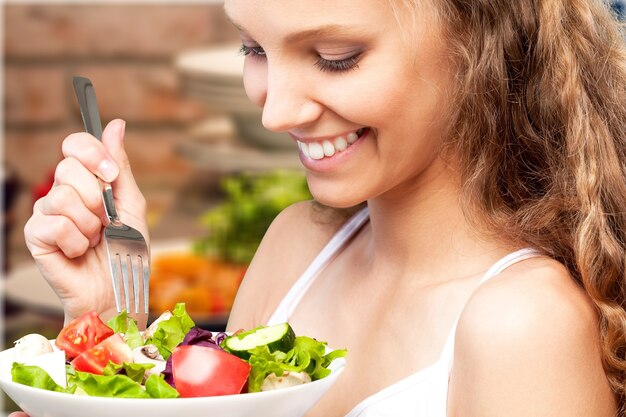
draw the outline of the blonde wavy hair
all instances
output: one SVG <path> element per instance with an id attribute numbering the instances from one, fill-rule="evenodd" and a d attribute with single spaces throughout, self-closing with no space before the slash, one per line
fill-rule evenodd
<path id="1" fill-rule="evenodd" d="M 446 149 L 460 162 L 464 201 L 468 217 L 487 230 L 540 249 L 566 266 L 574 278 L 589 294 L 598 311 L 605 372 L 618 400 L 620 416 L 626 416 L 626 137 L 626 52 L 623 29 L 607 5 L 598 0 L 422 0 L 435 7 L 443 28 L 445 40 L 459 69 L 452 130 Z M 390 1 L 398 17 L 400 3 L 418 12 L 417 0 Z"/>

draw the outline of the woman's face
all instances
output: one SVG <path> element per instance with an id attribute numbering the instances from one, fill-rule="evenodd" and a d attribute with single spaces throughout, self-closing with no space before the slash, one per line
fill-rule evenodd
<path id="1" fill-rule="evenodd" d="M 249 98 L 263 108 L 262 124 L 269 130 L 289 133 L 305 167 L 310 190 L 318 201 L 331 206 L 346 207 L 380 196 L 399 196 L 441 174 L 437 154 L 446 133 L 448 100 L 453 77 L 436 21 L 430 10 L 418 9 L 414 22 L 407 16 L 396 16 L 385 0 L 226 0 L 225 9 L 228 16 L 240 30 L 245 58 L 244 83 Z"/>

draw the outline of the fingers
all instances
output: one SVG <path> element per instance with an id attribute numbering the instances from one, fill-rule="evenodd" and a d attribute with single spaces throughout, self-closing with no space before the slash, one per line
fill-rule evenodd
<path id="1" fill-rule="evenodd" d="M 105 127 L 102 137 L 102 143 L 118 165 L 119 173 L 114 183 L 113 190 L 115 196 L 131 197 L 127 200 L 142 201 L 143 198 L 132 173 L 130 163 L 124 148 L 125 121 L 117 119 L 112 121 Z"/>
<path id="2" fill-rule="evenodd" d="M 143 197 L 132 174 L 128 157 L 125 151 L 123 142 L 125 130 L 125 122 L 120 119 L 115 119 L 108 124 L 103 131 L 101 142 L 91 135 L 86 133 L 78 133 L 68 136 L 63 144 L 63 154 L 67 157 L 74 157 L 79 161 L 91 172 L 107 182 L 112 182 L 114 195 L 116 199 L 135 204 L 143 202 Z"/>
<path id="3" fill-rule="evenodd" d="M 22 412 L 13 412 L 8 415 L 8 417 L 29 417 L 26 413 Z"/>
<path id="4" fill-rule="evenodd" d="M 101 187 L 99 182 L 92 172 L 91 172 L 79 161 L 73 157 L 68 157 L 60 162 L 57 166 L 55 171 L 54 184 L 52 191 L 59 192 L 54 188 L 65 185 L 72 187 L 80 196 L 82 203 L 90 210 L 97 214 L 104 214 L 101 193 Z"/>
<path id="5" fill-rule="evenodd" d="M 68 185 L 62 184 L 52 188 L 50 192 L 46 197 L 39 200 L 35 207 L 43 216 L 62 216 L 71 220 L 81 234 L 85 236 L 89 242 L 91 247 L 98 243 L 103 222 L 100 216 L 96 215 L 83 201 L 76 189 Z M 102 207 L 101 203 L 98 207 Z"/>
<path id="6" fill-rule="evenodd" d="M 73 259 L 82 255 L 86 252 L 90 245 L 88 238 L 80 231 L 74 222 L 67 217 L 59 215 L 44 215 L 36 211 L 26 224 L 24 229 L 27 247 L 35 258 L 61 250 L 67 258 Z"/>
<path id="7" fill-rule="evenodd" d="M 94 247 L 100 242 L 102 226 L 108 223 L 103 204 L 101 192 L 101 185 L 96 176 L 107 182 L 111 182 L 118 212 L 123 220 L 128 219 L 129 224 L 135 224 L 143 230 L 145 223 L 145 200 L 134 180 L 123 144 L 125 122 L 118 119 L 108 124 L 103 132 L 102 143 L 89 133 L 76 133 L 69 136 L 63 141 L 62 150 L 65 158 L 56 168 L 54 185 L 50 192 L 35 204 L 33 215 L 25 227 L 25 234 L 27 245 L 33 256 L 61 251 L 70 259 L 83 255 L 90 247 Z"/>
<path id="8" fill-rule="evenodd" d="M 103 144 L 90 134 L 81 132 L 69 135 L 64 141 L 62 145 L 62 152 L 65 157 L 73 157 L 79 161 L 91 172 L 107 182 L 111 182 L 117 178 L 119 171 L 117 164 Z"/>
<path id="9" fill-rule="evenodd" d="M 108 124 L 103 131 L 102 138 L 102 143 L 118 165 L 122 174 L 127 174 L 130 170 L 130 163 L 124 148 L 123 141 L 125 133 L 125 122 L 120 119 L 115 119 Z"/>
<path id="10" fill-rule="evenodd" d="M 88 248 L 96 246 L 100 242 L 101 230 L 106 221 L 100 190 L 100 184 L 94 175 L 79 161 L 74 157 L 68 157 L 59 163 L 55 172 L 55 180 L 54 185 L 48 194 L 35 203 L 33 215 L 25 228 L 25 234 L 29 248 L 34 255 L 39 255 L 55 251 L 60 249 L 67 257 L 72 258 L 82 255 Z"/>
<path id="11" fill-rule="evenodd" d="M 55 171 L 54 185 L 47 195 L 36 202 L 33 209 L 33 214 L 24 227 L 26 244 L 34 257 L 61 251 L 69 258 L 75 258 L 82 255 L 91 247 L 95 247 L 100 241 L 102 227 L 107 222 L 102 201 L 99 181 L 86 165 L 99 166 L 98 159 L 102 156 L 111 159 L 100 142 L 89 134 L 73 134 L 64 141 L 63 150 L 67 157 L 58 164 Z"/>

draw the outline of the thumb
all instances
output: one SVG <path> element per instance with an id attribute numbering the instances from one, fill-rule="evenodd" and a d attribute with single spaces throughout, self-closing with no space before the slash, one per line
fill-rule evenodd
<path id="1" fill-rule="evenodd" d="M 124 147 L 125 121 L 121 119 L 115 119 L 108 123 L 102 134 L 102 142 L 105 147 L 119 167 L 119 174 L 113 182 L 116 185 L 113 188 L 114 194 L 118 195 L 139 194 L 140 192 L 132 173 L 129 160 Z"/>

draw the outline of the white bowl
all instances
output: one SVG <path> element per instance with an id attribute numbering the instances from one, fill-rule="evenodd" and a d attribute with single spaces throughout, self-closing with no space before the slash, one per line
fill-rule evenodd
<path id="1" fill-rule="evenodd" d="M 303 416 L 335 382 L 345 367 L 345 361 L 341 358 L 335 360 L 329 367 L 331 374 L 324 378 L 310 383 L 272 391 L 212 397 L 165 399 L 139 399 L 94 397 L 61 393 L 34 388 L 13 382 L 5 377 L 0 377 L 0 388 L 23 410 L 32 417 L 86 417 L 135 416 L 168 417 L 176 416 L 195 417 L 213 416 L 218 417 L 296 417 Z M 0 363 L 4 360 L 11 360 L 13 348 L 0 352 Z"/>

